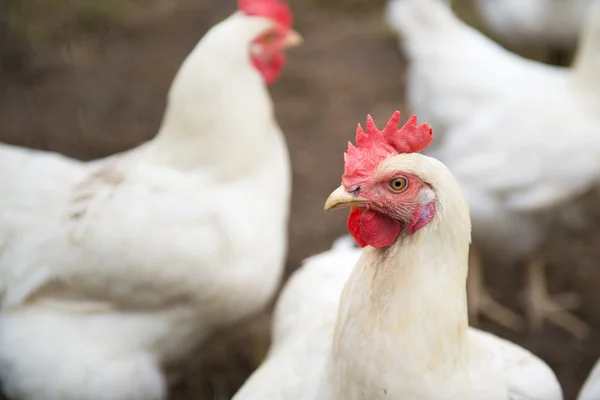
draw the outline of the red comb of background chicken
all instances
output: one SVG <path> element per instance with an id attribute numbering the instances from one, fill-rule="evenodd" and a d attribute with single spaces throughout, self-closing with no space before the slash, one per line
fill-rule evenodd
<path id="1" fill-rule="evenodd" d="M 426 149 L 433 140 L 433 132 L 430 126 L 425 123 L 417 125 L 417 118 L 413 115 L 399 131 L 398 126 L 400 119 L 400 112 L 396 111 L 381 131 L 377 128 L 371 116 L 367 115 L 366 134 L 360 124 L 357 128 L 356 137 L 357 147 L 353 146 L 351 142 L 348 143 L 348 151 L 344 154 L 345 172 L 341 182 L 345 181 L 354 183 L 370 177 L 381 161 L 386 158 L 401 153 L 413 153 Z"/>
<path id="2" fill-rule="evenodd" d="M 238 9 L 247 15 L 254 16 L 260 16 L 268 18 L 280 24 L 283 28 L 287 29 L 291 28 L 293 21 L 292 14 L 287 4 L 278 0 L 238 0 Z"/>

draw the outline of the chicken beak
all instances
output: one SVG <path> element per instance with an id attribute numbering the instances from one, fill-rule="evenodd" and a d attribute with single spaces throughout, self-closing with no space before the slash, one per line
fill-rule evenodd
<path id="1" fill-rule="evenodd" d="M 298 46 L 302 44 L 304 40 L 303 39 L 301 35 L 296 31 L 292 29 L 287 33 L 287 34 L 282 43 L 282 49 L 286 49 Z"/>
<path id="2" fill-rule="evenodd" d="M 348 193 L 343 185 L 342 185 L 331 193 L 325 203 L 324 210 L 326 211 L 339 208 L 357 206 L 363 206 L 368 200 L 359 196 L 355 196 L 350 193 Z"/>

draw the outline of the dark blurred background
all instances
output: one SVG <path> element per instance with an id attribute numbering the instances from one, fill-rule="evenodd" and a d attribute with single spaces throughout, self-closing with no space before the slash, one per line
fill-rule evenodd
<path id="1" fill-rule="evenodd" d="M 166 93 L 179 64 L 208 29 L 236 9 L 235 0 L 0 0 L 0 141 L 58 152 L 84 160 L 105 156 L 133 147 L 155 135 L 163 113 Z M 289 52 L 288 64 L 280 81 L 271 88 L 278 121 L 286 135 L 292 158 L 294 177 L 288 273 L 298 266 L 304 257 L 329 248 L 333 239 L 346 231 L 344 214 L 323 214 L 322 207 L 326 197 L 339 183 L 346 140 L 353 138 L 355 128 L 370 112 L 376 120 L 387 120 L 395 109 L 406 111 L 402 97 L 405 63 L 398 51 L 396 40 L 382 24 L 383 0 L 295 0 L 290 3 L 296 19 L 295 28 L 306 38 L 304 46 Z M 542 357 L 558 375 L 567 399 L 573 399 L 600 353 L 600 274 L 595 272 L 600 251 L 600 217 L 596 217 L 593 229 L 575 233 L 557 225 L 545 247 L 551 291 L 574 290 L 584 295 L 585 304 L 579 314 L 595 331 L 584 343 L 550 325 L 541 336 L 507 331 L 484 321 L 481 327 L 518 343 Z M 188 364 L 176 368 L 181 375 L 170 397 L 177 400 L 229 399 L 260 362 L 268 347 L 270 316 L 266 313 L 219 335 L 190 357 Z M 489 268 L 488 280 L 496 298 L 520 311 L 521 269 L 507 270 Z M 469 0 L 454 1 L 455 12 L 468 23 L 481 27 Z"/>

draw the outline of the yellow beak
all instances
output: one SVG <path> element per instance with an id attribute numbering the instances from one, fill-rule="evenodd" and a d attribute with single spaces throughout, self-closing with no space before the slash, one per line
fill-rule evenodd
<path id="1" fill-rule="evenodd" d="M 342 185 L 332 192 L 328 198 L 325 203 L 324 210 L 326 211 L 339 208 L 357 206 L 361 206 L 365 204 L 368 200 L 359 196 L 355 196 L 347 192 L 344 186 Z"/>
<path id="2" fill-rule="evenodd" d="M 292 29 L 288 33 L 284 39 L 282 44 L 282 48 L 285 49 L 295 47 L 302 44 L 304 40 L 303 39 L 301 35 L 296 31 Z"/>

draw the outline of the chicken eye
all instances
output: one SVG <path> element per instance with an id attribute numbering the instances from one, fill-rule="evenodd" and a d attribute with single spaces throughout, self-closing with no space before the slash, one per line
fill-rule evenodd
<path id="1" fill-rule="evenodd" d="M 388 182 L 389 187 L 395 192 L 400 192 L 404 190 L 407 186 L 408 183 L 406 178 L 394 178 Z"/>
<path id="2" fill-rule="evenodd" d="M 264 34 L 262 39 L 263 43 L 268 44 L 269 44 L 273 43 L 276 39 L 276 34 L 273 32 L 269 32 L 265 34 Z"/>

